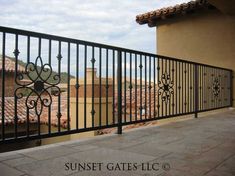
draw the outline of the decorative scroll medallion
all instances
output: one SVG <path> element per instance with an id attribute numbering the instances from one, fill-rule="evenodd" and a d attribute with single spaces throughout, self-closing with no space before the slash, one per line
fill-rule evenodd
<path id="1" fill-rule="evenodd" d="M 218 77 L 216 77 L 213 82 L 212 88 L 214 96 L 216 97 L 214 98 L 218 98 L 218 97 L 220 93 L 221 88 L 220 87 L 220 83 Z"/>
<path id="2" fill-rule="evenodd" d="M 59 96 L 60 92 L 60 87 L 59 89 L 58 85 L 60 82 L 60 76 L 57 74 L 53 73 L 53 71 L 51 65 L 47 64 L 43 64 L 42 58 L 39 55 L 36 59 L 35 63 L 29 62 L 25 67 L 25 71 L 17 74 L 15 81 L 18 86 L 17 87 L 15 91 L 15 95 L 17 99 L 25 98 L 25 104 L 28 109 L 34 109 L 36 116 L 40 116 L 43 110 L 43 107 L 49 107 L 52 103 L 52 95 L 55 96 Z"/>
<path id="3" fill-rule="evenodd" d="M 170 99 L 171 99 L 171 95 L 175 93 L 174 92 L 173 86 L 174 86 L 173 82 L 170 77 L 170 76 L 166 71 L 163 75 L 162 73 L 161 79 L 158 83 L 159 86 L 158 93 L 161 97 L 162 101 L 163 101 L 167 104 Z"/>

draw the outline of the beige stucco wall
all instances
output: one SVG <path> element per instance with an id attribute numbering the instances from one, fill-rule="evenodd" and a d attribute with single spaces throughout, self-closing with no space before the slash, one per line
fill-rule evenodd
<path id="1" fill-rule="evenodd" d="M 160 55 L 164 55 L 207 64 L 233 69 L 235 72 L 235 17 L 228 16 L 224 15 L 217 10 L 208 10 L 203 12 L 186 15 L 184 17 L 174 18 L 167 20 L 164 24 L 157 26 L 157 53 Z M 235 96 L 235 90 L 234 93 Z"/>

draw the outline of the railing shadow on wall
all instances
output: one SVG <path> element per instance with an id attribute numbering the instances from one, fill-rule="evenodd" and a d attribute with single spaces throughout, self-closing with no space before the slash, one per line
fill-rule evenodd
<path id="1" fill-rule="evenodd" d="M 153 54 L 96 43 L 62 37 L 4 27 L 0 27 L 1 57 L 1 74 L 0 127 L 1 131 L 0 142 L 3 143 L 32 140 L 98 130 L 106 128 L 117 127 L 117 133 L 121 135 L 123 126 L 138 123 L 195 113 L 196 118 L 198 113 L 232 106 L 232 70 Z"/>

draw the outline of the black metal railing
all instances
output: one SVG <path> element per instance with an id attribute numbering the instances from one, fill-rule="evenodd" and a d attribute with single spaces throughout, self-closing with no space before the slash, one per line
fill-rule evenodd
<path id="1" fill-rule="evenodd" d="M 197 114 L 201 112 L 232 106 L 232 70 L 163 56 L 117 47 L 96 43 L 22 30 L 0 27 L 1 57 L 1 84 L 0 88 L 1 94 L 0 126 L 1 130 L 0 137 L 1 143 L 44 138 L 97 130 L 113 127 L 118 127 L 118 133 L 122 134 L 122 127 L 126 125 L 190 114 Z"/>

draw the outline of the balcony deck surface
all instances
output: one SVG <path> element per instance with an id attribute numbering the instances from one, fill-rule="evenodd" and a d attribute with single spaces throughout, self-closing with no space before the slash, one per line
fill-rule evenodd
<path id="1" fill-rule="evenodd" d="M 81 176 L 85 175 L 92 176 L 106 176 L 111 175 L 116 176 L 122 176 L 159 175 L 186 176 L 190 175 L 195 176 L 203 175 L 210 176 L 230 176 L 235 175 L 235 110 L 228 110 L 228 111 L 194 119 L 174 122 L 158 126 L 145 127 L 127 131 L 120 135 L 115 134 L 95 137 L 87 140 L 81 140 L 65 142 L 56 144 L 38 147 L 0 154 L 0 176 L 11 176 L 30 175 L 41 176 L 54 175 L 58 176 L 63 175 Z M 101 171 L 90 171 L 66 170 L 65 163 L 90 163 L 102 163 Z M 124 163 L 137 163 L 138 167 L 134 170 L 130 171 L 109 171 L 107 168 L 108 164 L 111 168 L 113 162 L 114 165 Z M 156 170 L 144 171 L 142 166 L 147 166 L 141 163 L 157 164 L 154 165 Z"/>

